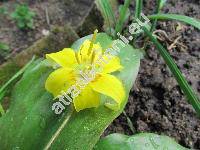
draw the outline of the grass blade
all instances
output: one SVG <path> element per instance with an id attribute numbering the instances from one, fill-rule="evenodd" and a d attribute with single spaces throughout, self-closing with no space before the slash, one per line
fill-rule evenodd
<path id="1" fill-rule="evenodd" d="M 166 0 L 157 0 L 157 5 L 155 14 L 156 14 L 160 13 L 162 8 L 163 8 L 165 3 L 166 3 Z M 155 29 L 157 24 L 157 19 L 155 19 L 152 24 L 150 32 L 151 31 L 152 33 Z"/>
<path id="2" fill-rule="evenodd" d="M 35 59 L 35 55 L 31 60 L 32 61 L 30 61 L 20 70 L 7 82 L 0 88 L 0 95 L 4 95 L 2 94 L 4 93 L 6 88 L 17 78 L 22 74 L 23 74 L 25 70 L 26 70 Z M 1 101 L 3 97 L 0 97 L 0 101 Z"/>
<path id="3" fill-rule="evenodd" d="M 136 4 L 135 13 L 135 18 L 141 19 L 140 18 L 142 11 L 143 4 L 143 0 L 136 0 Z"/>
<path id="4" fill-rule="evenodd" d="M 157 9 L 161 10 L 164 6 L 167 1 L 168 0 L 158 0 L 158 4 L 159 8 Z"/>
<path id="5" fill-rule="evenodd" d="M 0 105 L 0 114 L 3 115 L 5 114 L 5 112 L 1 104 Z"/>
<path id="6" fill-rule="evenodd" d="M 143 0 L 136 0 L 135 9 L 135 20 L 138 19 L 140 20 L 141 19 L 141 15 L 143 6 Z M 133 45 L 137 45 L 135 44 L 136 42 L 136 38 L 137 40 L 138 35 L 134 35 L 133 44 Z"/>
<path id="7" fill-rule="evenodd" d="M 111 28 L 115 26 L 114 25 L 116 24 L 116 21 L 114 13 L 110 4 L 108 1 L 109 0 L 96 0 L 96 2 L 102 13 L 106 23 L 109 27 L 110 33 L 111 35 Z"/>
<path id="8" fill-rule="evenodd" d="M 3 115 L 5 114 L 5 112 L 0 102 L 0 114 Z M 0 100 L 5 96 L 5 92 L 1 92 L 3 93 L 0 93 Z"/>
<path id="9" fill-rule="evenodd" d="M 195 27 L 200 30 L 200 21 L 198 20 L 187 16 L 174 14 L 154 14 L 156 15 L 152 15 L 148 16 L 149 19 L 154 20 L 156 19 L 161 20 L 168 20 L 173 19 L 171 20 L 176 20 L 186 23 Z"/>
<path id="10" fill-rule="evenodd" d="M 115 28 L 116 33 L 121 32 L 123 27 L 124 21 L 125 23 L 126 14 L 130 5 L 131 0 L 125 0 L 124 5 L 122 7 L 122 9 L 121 9 L 119 18 Z"/>
<path id="11" fill-rule="evenodd" d="M 178 68 L 176 64 L 170 55 L 167 51 L 157 40 L 154 36 L 152 36 L 151 32 L 150 32 L 144 27 L 142 27 L 145 33 L 155 45 L 156 45 L 157 49 L 165 61 L 168 66 L 175 77 L 182 90 L 187 97 L 188 99 L 188 101 L 193 107 L 199 116 L 200 116 L 200 103 L 199 99 L 197 95 L 193 90 L 184 77 L 181 72 Z"/>

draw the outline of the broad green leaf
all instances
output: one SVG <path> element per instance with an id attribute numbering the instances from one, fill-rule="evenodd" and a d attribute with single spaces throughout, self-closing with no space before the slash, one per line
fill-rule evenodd
<path id="1" fill-rule="evenodd" d="M 116 76 L 122 80 L 126 90 L 126 99 L 121 107 L 119 111 L 113 111 L 107 108 L 103 105 L 97 108 L 83 110 L 78 113 L 72 110 L 71 107 L 67 107 L 65 112 L 61 115 L 55 115 L 51 108 L 54 101 L 52 95 L 45 90 L 44 84 L 48 76 L 53 70 L 45 65 L 45 61 L 38 60 L 29 66 L 23 76 L 14 89 L 9 110 L 5 115 L 0 118 L 0 145 L 2 150 L 13 149 L 27 150 L 36 149 L 61 149 L 76 150 L 74 149 L 87 150 L 92 149 L 105 129 L 122 111 L 127 101 L 130 90 L 138 73 L 140 62 L 140 52 L 134 49 L 130 46 L 127 46 L 121 50 L 119 56 L 121 58 L 121 62 L 124 67 L 123 71 L 115 73 Z M 98 34 L 96 42 L 100 42 L 104 49 L 110 46 L 112 42 L 111 38 L 102 32 L 101 34 Z M 79 46 L 86 38 L 90 38 L 92 36 L 88 36 L 83 39 L 78 40 L 73 46 L 77 49 Z M 108 97 L 102 96 L 101 101 L 109 100 Z"/>
<path id="2" fill-rule="evenodd" d="M 161 20 L 171 20 L 169 19 L 180 21 L 186 23 L 195 27 L 200 30 L 200 21 L 194 18 L 192 18 L 187 16 L 174 14 L 154 14 L 156 15 L 151 15 L 147 17 L 152 20 L 156 19 Z"/>
<path id="3" fill-rule="evenodd" d="M 35 55 L 25 66 L 21 69 L 8 81 L 0 88 L 0 95 L 4 95 L 5 93 L 6 88 L 15 80 L 21 75 L 22 75 L 27 68 L 31 65 L 31 62 L 32 64 L 35 59 Z M 0 96 L 0 103 L 1 101 L 4 96 Z"/>
<path id="4" fill-rule="evenodd" d="M 142 133 L 135 135 L 131 136 L 127 136 L 122 134 L 119 134 L 115 133 L 117 134 L 112 134 L 100 140 L 99 141 L 95 147 L 94 150 L 188 150 L 178 144 L 172 139 L 170 137 L 157 135 L 152 133 Z"/>

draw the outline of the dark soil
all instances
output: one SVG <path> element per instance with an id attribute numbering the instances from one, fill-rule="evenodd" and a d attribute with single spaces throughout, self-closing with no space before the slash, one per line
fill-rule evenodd
<path id="1" fill-rule="evenodd" d="M 170 72 L 163 60 L 153 45 L 148 48 L 146 58 L 141 61 L 141 66 L 136 83 L 130 94 L 129 101 L 125 109 L 126 114 L 131 120 L 135 129 L 134 133 L 145 132 L 152 132 L 167 135 L 174 138 L 183 146 L 190 148 L 200 149 L 200 120 L 196 115 L 194 110 L 191 105 L 188 104 L 185 97 L 173 76 Z M 166 47 L 172 44 L 176 38 L 180 36 L 179 42 L 175 48 L 169 49 L 169 51 L 174 58 L 184 75 L 195 90 L 200 93 L 200 35 L 198 31 L 192 27 L 179 24 L 176 22 L 168 21 L 166 22 L 161 22 L 157 28 L 166 32 L 168 36 L 168 39 L 161 34 L 159 34 L 161 41 Z M 200 19 L 200 0 L 193 1 L 185 0 L 168 0 L 163 12 L 168 13 L 175 13 L 189 16 Z M 111 133 L 122 133 L 132 135 L 133 133 L 128 125 L 126 116 L 122 113 L 107 129 L 104 134 L 107 135 Z M 145 2 L 145 9 L 144 14 L 151 14 L 155 8 L 155 2 L 151 0 Z"/>

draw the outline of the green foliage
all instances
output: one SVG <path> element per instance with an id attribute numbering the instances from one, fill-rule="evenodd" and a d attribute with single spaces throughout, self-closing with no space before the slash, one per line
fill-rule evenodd
<path id="1" fill-rule="evenodd" d="M 0 105 L 0 116 L 5 114 L 5 112 L 1 104 Z"/>
<path id="2" fill-rule="evenodd" d="M 142 12 L 143 4 L 143 0 L 136 0 L 135 11 L 135 18 L 141 19 L 140 18 L 140 16 Z"/>
<path id="3" fill-rule="evenodd" d="M 0 118 L 0 143 L 1 149 L 49 149 L 66 149 L 70 150 L 81 149 L 92 149 L 105 129 L 123 110 L 127 102 L 130 90 L 137 75 L 140 63 L 140 52 L 129 45 L 120 50 L 119 56 L 121 60 L 121 64 L 125 67 L 122 72 L 116 72 L 115 75 L 123 81 L 126 91 L 126 99 L 121 106 L 120 111 L 113 111 L 107 108 L 102 104 L 100 107 L 91 109 L 86 109 L 78 113 L 74 111 L 71 107 L 67 107 L 66 111 L 61 115 L 55 115 L 51 108 L 54 101 L 52 95 L 45 90 L 44 85 L 48 76 L 53 70 L 46 65 L 45 66 L 45 61 L 38 60 L 31 64 L 25 72 L 22 78 L 16 86 L 12 94 L 11 104 L 7 113 Z M 96 42 L 100 42 L 104 50 L 109 47 L 113 41 L 111 38 L 104 33 L 97 34 Z M 81 39 L 74 43 L 72 47 L 77 50 L 85 38 L 86 39 L 91 39 L 91 35 L 86 37 Z M 110 98 L 103 96 L 100 98 L 104 102 Z"/>
<path id="4" fill-rule="evenodd" d="M 178 144 L 172 139 L 166 136 L 161 136 L 151 133 L 141 133 L 132 136 L 128 136 L 120 134 L 112 134 L 100 140 L 95 147 L 94 150 L 188 150 Z"/>
<path id="5" fill-rule="evenodd" d="M 132 0 L 125 0 L 124 5 L 122 5 L 119 11 L 119 18 L 116 25 L 115 29 L 116 33 L 121 32 L 123 27 L 124 22 L 126 21 L 128 17 L 127 18 L 128 12 L 130 16 L 129 6 L 131 1 Z"/>
<path id="6" fill-rule="evenodd" d="M 141 17 L 142 10 L 143 6 L 143 0 L 135 0 L 135 17 L 133 21 L 135 22 L 136 19 L 140 19 Z M 136 40 L 139 35 L 137 34 L 132 36 L 134 37 L 134 39 L 133 43 L 134 47 L 136 47 L 135 44 Z"/>
<path id="7" fill-rule="evenodd" d="M 1 8 L 0 6 L 0 15 L 3 14 L 1 15 L 5 15 L 9 12 L 7 12 L 7 8 L 2 6 Z"/>
<path id="8" fill-rule="evenodd" d="M 158 4 L 158 11 L 156 12 L 160 12 L 161 10 L 164 6 L 167 1 L 168 0 L 157 0 L 158 2 L 157 6 Z"/>
<path id="9" fill-rule="evenodd" d="M 2 42 L 0 42 L 0 50 L 3 51 L 8 51 L 9 50 L 9 46 L 6 44 Z"/>
<path id="10" fill-rule="evenodd" d="M 5 112 L 0 102 L 0 116 L 5 114 Z M 1 102 L 1 98 L 2 100 L 5 95 L 5 91 L 4 91 L 0 93 L 0 100 Z"/>
<path id="11" fill-rule="evenodd" d="M 108 26 L 108 30 L 110 31 L 108 31 L 110 35 L 114 35 L 113 30 L 114 26 L 116 23 L 115 15 L 109 2 L 107 1 L 109 0 L 96 0 L 97 6 L 102 9 L 100 9 L 105 21 L 106 26 Z"/>
<path id="12" fill-rule="evenodd" d="M 96 0 L 97 4 L 100 9 L 101 12 L 104 17 L 105 23 L 107 27 L 108 25 L 109 33 L 110 35 L 114 37 L 116 37 L 116 33 L 117 33 L 122 31 L 124 22 L 127 20 L 130 14 L 129 7 L 131 0 L 125 0 L 124 5 L 120 5 L 119 10 L 119 17 L 117 22 L 115 16 L 115 15 L 110 4 L 108 0 Z"/>
<path id="13" fill-rule="evenodd" d="M 9 53 L 10 49 L 8 45 L 2 42 L 0 42 L 0 54 L 1 56 L 5 56 Z"/>
<path id="14" fill-rule="evenodd" d="M 30 11 L 29 7 L 27 5 L 23 4 L 21 5 L 17 5 L 15 10 L 11 15 L 12 18 L 16 21 L 18 28 L 23 29 L 32 29 L 33 27 L 33 18 L 35 15 L 36 14 L 32 11 Z"/>
<path id="15" fill-rule="evenodd" d="M 8 87 L 9 85 L 13 83 L 14 79 L 15 80 L 24 73 L 24 72 L 33 62 L 35 58 L 36 57 L 33 57 L 30 62 L 29 62 L 21 69 L 8 81 L 0 88 L 0 103 L 3 97 L 2 95 L 4 95 L 5 91 Z"/>
<path id="16" fill-rule="evenodd" d="M 127 8 L 125 15 L 122 22 L 123 22 L 127 21 L 131 14 L 130 15 L 130 10 L 131 9 Z M 122 13 L 124 8 L 124 5 L 120 5 L 119 8 L 119 13 Z"/>
<path id="17" fill-rule="evenodd" d="M 34 56 L 30 62 L 29 62 L 21 69 L 8 81 L 0 88 L 0 114 L 4 115 L 5 113 L 5 112 L 1 104 L 1 102 L 6 95 L 6 93 L 8 90 L 8 88 L 15 80 L 19 78 L 19 75 L 20 77 L 29 66 L 30 65 L 32 64 L 35 58 Z"/>
<path id="18" fill-rule="evenodd" d="M 149 19 L 154 20 L 156 19 L 161 20 L 175 20 L 183 22 L 193 26 L 200 30 L 200 21 L 194 18 L 182 15 L 172 14 L 154 14 L 156 15 L 152 15 L 148 16 Z"/>

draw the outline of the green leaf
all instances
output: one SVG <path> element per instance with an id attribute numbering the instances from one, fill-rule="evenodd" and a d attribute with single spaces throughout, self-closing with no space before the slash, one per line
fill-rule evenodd
<path id="1" fill-rule="evenodd" d="M 18 21 L 17 24 L 18 27 L 22 29 L 25 28 L 26 25 L 24 21 Z"/>
<path id="2" fill-rule="evenodd" d="M 17 5 L 14 12 L 11 14 L 11 18 L 15 20 L 17 24 L 18 28 L 23 29 L 28 28 L 32 28 L 32 27 L 30 23 L 32 21 L 34 16 L 35 16 L 35 13 L 30 10 L 27 4 L 19 4 L 21 5 Z"/>
<path id="3" fill-rule="evenodd" d="M 0 114 L 3 115 L 5 114 L 5 112 L 1 104 L 0 102 L 0 104 Z M 4 97 L 6 92 L 4 91 L 2 92 L 0 92 L 0 100 L 1 101 L 2 98 L 3 100 L 3 96 Z"/>
<path id="4" fill-rule="evenodd" d="M 94 150 L 188 150 L 178 144 L 172 139 L 170 137 L 157 135 L 152 133 L 141 133 L 136 135 L 130 136 L 128 136 L 120 134 L 112 134 L 100 140 L 95 147 Z"/>
<path id="5" fill-rule="evenodd" d="M 8 45 L 4 43 L 0 42 L 0 50 L 7 51 L 10 49 Z"/>
<path id="6" fill-rule="evenodd" d="M 152 36 L 151 32 L 150 32 L 144 27 L 142 27 L 142 28 L 147 36 L 149 37 L 152 42 L 156 45 L 157 49 L 165 61 L 171 71 L 175 77 L 180 87 L 186 96 L 188 100 L 188 102 L 192 105 L 196 112 L 197 112 L 198 116 L 200 116 L 200 100 L 196 93 L 193 90 L 191 86 L 190 86 L 185 78 L 181 72 L 178 68 L 176 64 L 173 59 L 167 51 L 157 40 L 154 36 Z"/>
<path id="7" fill-rule="evenodd" d="M 11 18 L 15 19 L 15 17 L 16 19 L 18 15 L 17 14 L 17 13 L 14 12 L 10 14 Z"/>
<path id="8" fill-rule="evenodd" d="M 187 16 L 174 14 L 154 14 L 156 15 L 151 15 L 147 17 L 152 20 L 156 19 L 161 20 L 171 20 L 169 19 L 180 21 L 186 23 L 195 27 L 200 30 L 200 21 L 194 18 L 192 18 Z"/>
<path id="9" fill-rule="evenodd" d="M 27 22 L 27 27 L 31 29 L 33 28 L 33 20 L 30 20 L 28 24 Z"/>
<path id="10" fill-rule="evenodd" d="M 22 75 L 27 68 L 34 62 L 35 58 L 35 56 L 21 69 L 8 81 L 0 88 L 0 101 L 1 103 L 1 101 L 4 96 L 1 96 L 2 95 L 4 95 L 4 93 L 7 87 L 12 83 L 13 83 L 13 81 L 17 79 L 20 75 Z"/>
<path id="11" fill-rule="evenodd" d="M 4 15 L 8 14 L 8 12 L 7 7 L 2 7 L 4 6 L 0 7 L 0 16 L 1 14 Z"/>
<path id="12" fill-rule="evenodd" d="M 130 90 L 138 73 L 140 62 L 140 52 L 128 45 L 120 51 L 119 57 L 121 58 L 121 62 L 124 67 L 123 72 L 116 72 L 115 75 L 122 80 L 126 90 L 126 98 L 119 111 L 113 111 L 102 105 L 98 108 L 86 109 L 77 113 L 70 108 L 72 107 L 67 107 L 65 112 L 61 115 L 57 115 L 51 110 L 52 104 L 56 101 L 53 101 L 53 96 L 45 90 L 44 85 L 48 75 L 54 70 L 46 66 L 44 61 L 38 60 L 32 64 L 25 72 L 22 78 L 17 85 L 13 93 L 9 110 L 5 115 L 0 118 L 0 141 L 1 149 L 49 149 L 66 149 L 70 150 L 81 149 L 92 149 L 105 129 L 122 111 L 127 102 Z M 110 37 L 103 33 L 97 35 L 97 40 L 95 41 L 100 43 L 104 49 L 108 48 L 111 44 L 113 42 Z M 88 36 L 79 40 L 73 45 L 77 50 L 83 40 L 92 37 Z M 109 100 L 108 97 L 102 96 L 101 101 Z"/>
<path id="13" fill-rule="evenodd" d="M 37 14 L 33 13 L 35 12 L 29 11 L 29 15 L 31 18 L 35 16 Z"/>
<path id="14" fill-rule="evenodd" d="M 0 105 L 0 114 L 3 115 L 5 114 L 5 112 L 1 104 Z"/>

